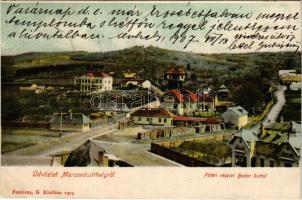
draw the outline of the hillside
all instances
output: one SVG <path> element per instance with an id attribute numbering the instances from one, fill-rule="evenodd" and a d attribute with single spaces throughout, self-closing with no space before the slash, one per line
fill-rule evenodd
<path id="1" fill-rule="evenodd" d="M 187 75 L 185 87 L 191 90 L 200 90 L 209 85 L 215 91 L 221 84 L 225 84 L 230 90 L 236 104 L 249 108 L 256 107 L 263 107 L 270 99 L 272 95 L 268 92 L 272 82 L 277 82 L 278 70 L 283 69 L 296 69 L 300 73 L 301 61 L 301 52 L 296 53 L 292 52 L 262 53 L 228 54 L 201 54 L 163 49 L 151 46 L 148 47 L 138 46 L 116 51 L 91 53 L 82 51 L 78 52 L 44 52 L 28 53 L 12 56 L 2 56 L 2 83 L 14 84 L 25 83 L 35 83 L 46 84 L 50 82 L 63 81 L 68 80 L 72 82 L 73 77 L 81 72 L 90 70 L 94 71 L 115 72 L 114 79 L 116 83 L 121 76 L 122 72 L 129 70 L 135 72 L 142 78 L 149 80 L 163 90 L 166 90 L 164 76 L 167 69 L 173 66 L 181 65 L 185 68 Z"/>
<path id="2" fill-rule="evenodd" d="M 77 73 L 77 68 L 85 66 L 90 68 L 92 63 L 100 67 L 105 71 L 112 71 L 119 72 L 127 70 L 135 71 L 147 79 L 154 80 L 163 76 L 167 68 L 176 65 L 184 65 L 202 78 L 215 74 L 220 75 L 230 74 L 236 71 L 239 72 L 247 70 L 253 70 L 256 68 L 263 68 L 262 70 L 280 69 L 293 68 L 300 69 L 301 63 L 301 53 L 288 52 L 272 53 L 257 53 L 235 54 L 200 54 L 163 49 L 150 46 L 148 47 L 137 46 L 117 51 L 89 53 L 87 52 L 47 52 L 27 53 L 14 56 L 2 56 L 2 74 L 3 78 L 8 76 L 13 77 L 19 70 L 32 69 L 33 72 L 42 68 L 46 68 L 55 66 L 57 67 L 68 68 L 68 71 L 73 70 Z M 63 74 L 65 70 L 60 70 Z"/>

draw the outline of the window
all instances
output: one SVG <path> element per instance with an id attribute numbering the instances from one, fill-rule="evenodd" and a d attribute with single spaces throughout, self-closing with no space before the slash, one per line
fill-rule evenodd
<path id="1" fill-rule="evenodd" d="M 264 161 L 265 161 L 262 157 L 260 160 L 260 167 L 264 167 Z"/>
<path id="2" fill-rule="evenodd" d="M 141 121 L 141 117 L 140 116 L 138 120 Z"/>
<path id="3" fill-rule="evenodd" d="M 292 163 L 284 163 L 284 166 L 287 167 L 292 167 Z"/>
<path id="4" fill-rule="evenodd" d="M 162 119 L 160 117 L 158 120 L 160 124 L 162 120 Z"/>
<path id="5" fill-rule="evenodd" d="M 148 121 L 151 119 L 147 118 L 147 122 Z"/>
<path id="6" fill-rule="evenodd" d="M 167 121 L 167 119 L 164 119 L 164 123 L 168 122 Z"/>
<path id="7" fill-rule="evenodd" d="M 270 160 L 270 167 L 274 167 L 274 160 Z"/>

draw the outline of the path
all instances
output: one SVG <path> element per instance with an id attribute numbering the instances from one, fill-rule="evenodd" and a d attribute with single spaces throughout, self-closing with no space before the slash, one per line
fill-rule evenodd
<path id="1" fill-rule="evenodd" d="M 275 88 L 277 89 L 275 93 L 274 92 L 275 97 L 276 95 L 277 101 L 273 106 L 264 120 L 251 128 L 243 129 L 245 131 L 257 133 L 261 130 L 260 129 L 261 123 L 265 123 L 263 124 L 268 125 L 274 123 L 275 123 L 278 116 L 286 102 L 285 95 L 286 86 L 279 85 Z"/>

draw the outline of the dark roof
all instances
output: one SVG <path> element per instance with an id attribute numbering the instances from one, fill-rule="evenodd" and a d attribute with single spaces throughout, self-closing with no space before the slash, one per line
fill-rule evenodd
<path id="1" fill-rule="evenodd" d="M 62 123 L 65 124 L 83 124 L 90 123 L 90 118 L 86 117 L 84 114 L 80 113 L 64 113 L 66 114 L 62 114 Z M 51 118 L 50 123 L 56 124 L 61 123 L 61 114 L 59 113 L 54 113 Z"/>
<path id="2" fill-rule="evenodd" d="M 173 67 L 175 68 L 172 68 L 168 70 L 167 70 L 166 74 L 173 75 L 184 75 L 185 73 L 184 69 L 177 67 Z"/>
<path id="3" fill-rule="evenodd" d="M 83 166 L 88 166 L 91 160 L 90 157 L 89 152 L 91 147 L 91 143 L 89 140 L 71 152 L 70 156 L 69 156 L 64 165 L 66 167 Z"/>
<path id="4" fill-rule="evenodd" d="M 132 116 L 136 116 L 151 117 L 165 117 L 172 118 L 174 115 L 172 113 L 167 110 L 163 108 L 143 108 L 138 110 L 133 113 L 132 112 Z"/>

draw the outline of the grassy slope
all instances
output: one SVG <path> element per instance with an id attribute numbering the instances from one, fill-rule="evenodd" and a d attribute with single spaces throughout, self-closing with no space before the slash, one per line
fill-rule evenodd
<path id="1" fill-rule="evenodd" d="M 21 69 L 39 67 L 37 68 L 50 67 L 60 65 L 64 66 L 73 64 L 86 65 L 93 63 L 103 66 L 104 71 L 114 71 L 118 73 L 122 71 L 129 70 L 135 71 L 141 76 L 154 82 L 158 77 L 162 78 L 167 68 L 176 65 L 183 65 L 188 67 L 187 71 L 195 74 L 200 78 L 213 78 L 226 80 L 231 76 L 236 76 L 249 71 L 254 73 L 255 69 L 267 70 L 267 73 L 276 74 L 277 69 L 284 69 L 293 68 L 300 69 L 301 63 L 301 53 L 286 52 L 272 53 L 261 53 L 231 54 L 200 54 L 163 49 L 151 46 L 147 47 L 137 46 L 117 51 L 92 53 L 84 52 L 57 52 L 27 53 L 14 56 L 2 56 L 2 76 L 10 75 L 13 76 L 17 70 Z"/>

